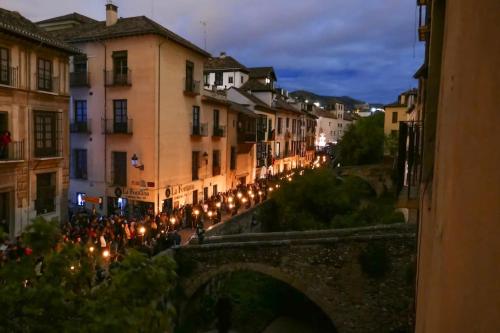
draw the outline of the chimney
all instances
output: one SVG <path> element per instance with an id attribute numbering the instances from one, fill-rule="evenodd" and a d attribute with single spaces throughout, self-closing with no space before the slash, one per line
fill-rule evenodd
<path id="1" fill-rule="evenodd" d="M 220 52 L 220 58 L 225 58 L 226 56 L 226 52 Z"/>
<path id="2" fill-rule="evenodd" d="M 118 17 L 117 14 L 117 10 L 119 8 L 110 1 L 106 4 L 106 26 L 109 26 L 114 25 L 117 21 Z"/>

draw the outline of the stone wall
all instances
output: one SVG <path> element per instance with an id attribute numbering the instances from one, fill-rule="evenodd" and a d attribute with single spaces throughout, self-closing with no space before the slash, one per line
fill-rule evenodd
<path id="1" fill-rule="evenodd" d="M 246 270 L 262 273 L 284 282 L 302 293 L 319 306 L 331 320 L 339 332 L 389 332 L 399 329 L 411 331 L 413 323 L 413 310 L 414 282 L 412 277 L 415 248 L 415 227 L 407 225 L 388 226 L 330 231 L 320 231 L 300 233 L 289 233 L 289 238 L 284 235 L 260 234 L 211 237 L 204 245 L 191 245 L 177 249 L 174 254 L 179 266 L 180 285 L 185 294 L 183 306 L 187 305 L 190 297 L 202 286 L 221 274 L 237 271 Z M 374 246 L 383 250 L 383 266 L 387 268 L 381 276 L 375 277 L 360 262 L 360 258 L 370 252 Z M 182 321 L 182 305 L 179 312 Z"/>

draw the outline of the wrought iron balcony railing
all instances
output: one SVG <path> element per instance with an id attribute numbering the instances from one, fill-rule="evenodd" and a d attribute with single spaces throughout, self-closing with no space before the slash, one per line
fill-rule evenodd
<path id="1" fill-rule="evenodd" d="M 193 124 L 191 122 L 190 127 L 190 135 L 193 137 L 197 137 L 208 136 L 208 125 L 207 123 L 203 123 Z"/>
<path id="2" fill-rule="evenodd" d="M 23 161 L 24 159 L 24 141 L 13 141 L 9 143 L 6 146 L 0 147 L 0 162 L 11 161 Z"/>
<path id="3" fill-rule="evenodd" d="M 83 133 L 90 134 L 91 132 L 91 119 L 87 119 L 86 121 L 75 121 L 70 124 L 70 132 L 73 133 Z"/>
<path id="4" fill-rule="evenodd" d="M 199 95 L 201 92 L 201 88 L 200 81 L 189 79 L 185 79 L 184 93 L 186 94 L 193 95 Z"/>
<path id="5" fill-rule="evenodd" d="M 36 89 L 40 91 L 52 92 L 53 93 L 58 93 L 60 92 L 59 79 L 58 77 L 54 77 L 45 75 L 44 74 L 36 73 L 35 76 Z"/>
<path id="6" fill-rule="evenodd" d="M 71 72 L 70 75 L 70 87 L 85 87 L 90 85 L 90 73 L 88 72 Z"/>
<path id="7" fill-rule="evenodd" d="M 18 68 L 16 67 L 10 67 L 10 66 L 6 68 L 1 68 L 0 73 L 0 84 L 3 85 L 9 86 L 14 88 L 18 88 L 19 87 L 19 83 Z"/>
<path id="8" fill-rule="evenodd" d="M 214 126 L 213 131 L 212 137 L 225 137 L 226 135 L 226 127 L 224 126 L 220 126 L 220 125 L 218 126 Z"/>
<path id="9" fill-rule="evenodd" d="M 102 119 L 103 133 L 104 134 L 123 134 L 132 135 L 133 133 L 133 119 L 132 119 L 126 118 L 128 119 L 123 119 L 119 120 L 115 119 Z"/>
<path id="10" fill-rule="evenodd" d="M 132 70 L 128 69 L 127 70 L 119 71 L 105 71 L 105 82 L 106 86 L 131 86 L 132 84 L 131 75 L 131 71 Z"/>

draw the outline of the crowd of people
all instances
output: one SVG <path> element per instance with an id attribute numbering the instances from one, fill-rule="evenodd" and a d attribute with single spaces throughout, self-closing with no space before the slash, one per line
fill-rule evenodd
<path id="1" fill-rule="evenodd" d="M 87 246 L 89 251 L 99 253 L 106 259 L 112 261 L 120 259 L 127 248 L 135 248 L 152 255 L 170 247 L 176 247 L 181 245 L 181 230 L 190 229 L 192 232 L 182 233 L 191 237 L 196 234 L 199 243 L 203 243 L 206 225 L 216 224 L 267 199 L 268 194 L 280 186 L 276 182 L 279 176 L 269 176 L 268 178 L 249 185 L 240 185 L 236 188 L 218 194 L 196 204 L 188 204 L 155 214 L 151 212 L 135 217 L 128 217 L 117 214 L 108 216 L 101 216 L 92 211 L 84 209 L 72 212 L 68 221 L 61 226 L 63 241 Z M 21 237 L 17 237 L 14 242 L 6 238 L 0 246 L 0 264 L 8 260 L 18 260 L 24 255 L 31 255 L 32 250 L 22 245 Z M 292 179 L 287 176 L 280 176 L 281 179 Z M 252 217 L 252 224 L 256 222 Z"/>

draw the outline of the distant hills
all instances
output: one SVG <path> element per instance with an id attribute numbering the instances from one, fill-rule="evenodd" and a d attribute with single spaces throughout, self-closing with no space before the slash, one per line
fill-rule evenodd
<path id="1" fill-rule="evenodd" d="M 366 103 L 362 100 L 358 100 L 348 96 L 322 96 L 308 91 L 302 90 L 298 90 L 290 93 L 290 95 L 294 97 L 299 98 L 306 99 L 312 102 L 319 102 L 322 106 L 327 105 L 332 105 L 336 102 L 342 103 L 347 107 L 345 108 L 350 110 L 355 109 L 355 105 Z"/>

